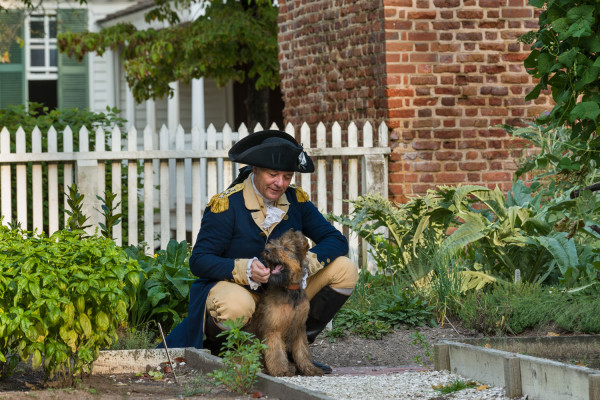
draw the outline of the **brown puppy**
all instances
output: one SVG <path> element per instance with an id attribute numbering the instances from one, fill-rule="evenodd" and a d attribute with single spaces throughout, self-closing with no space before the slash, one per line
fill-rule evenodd
<path id="1" fill-rule="evenodd" d="M 305 258 L 309 247 L 308 242 L 301 232 L 295 232 L 290 230 L 280 237 L 268 242 L 263 253 L 263 259 L 266 266 L 271 269 L 271 274 L 264 293 L 258 303 L 257 308 L 246 330 L 253 333 L 268 346 L 263 357 L 267 373 L 273 376 L 292 376 L 296 372 L 288 360 L 287 352 L 290 352 L 299 374 L 311 376 L 322 375 L 322 370 L 313 364 L 307 341 L 305 326 L 309 310 L 309 301 L 302 287 L 302 280 L 306 267 Z"/>

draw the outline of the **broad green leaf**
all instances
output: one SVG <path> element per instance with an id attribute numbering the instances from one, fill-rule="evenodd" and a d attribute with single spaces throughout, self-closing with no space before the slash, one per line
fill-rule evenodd
<path id="1" fill-rule="evenodd" d="M 565 33 L 567 32 L 570 26 L 570 24 L 568 20 L 569 19 L 565 17 L 563 18 L 559 18 L 552 22 L 552 27 L 556 32 Z"/>
<path id="2" fill-rule="evenodd" d="M 555 56 L 549 53 L 544 52 L 546 53 L 541 53 L 538 58 L 538 63 L 537 68 L 539 73 L 542 74 L 546 74 L 551 72 L 556 60 Z"/>
<path id="3" fill-rule="evenodd" d="M 418 244 L 423 233 L 428 226 L 429 224 L 429 215 L 424 215 L 420 220 L 416 230 L 414 234 L 412 244 L 413 242 L 413 253 L 415 256 L 417 255 L 416 250 Z"/>
<path id="4" fill-rule="evenodd" d="M 480 290 L 487 284 L 496 282 L 496 278 L 488 274 L 478 271 L 467 270 L 463 271 L 460 271 L 461 277 L 461 293 L 474 289 L 476 291 Z"/>
<path id="5" fill-rule="evenodd" d="M 573 89 L 580 91 L 586 85 L 596 81 L 600 74 L 600 68 L 591 66 L 593 67 L 586 68 L 583 73 L 581 79 L 576 82 Z"/>
<path id="6" fill-rule="evenodd" d="M 571 25 L 568 31 L 573 37 L 584 37 L 589 36 L 593 33 L 591 27 L 595 22 L 594 13 L 595 7 L 591 5 L 584 5 L 579 7 L 571 8 L 567 13 L 567 17 Z"/>
<path id="7" fill-rule="evenodd" d="M 76 300 L 75 305 L 79 313 L 85 313 L 86 306 L 85 297 L 83 296 L 79 296 Z"/>
<path id="8" fill-rule="evenodd" d="M 472 214 L 462 214 L 461 217 L 465 222 L 453 233 L 449 237 L 445 239 L 440 248 L 440 253 L 443 255 L 451 255 L 458 251 L 463 250 L 465 246 L 480 239 L 485 236 L 484 230 L 486 226 L 482 220 L 482 217 L 471 213 Z"/>
<path id="9" fill-rule="evenodd" d="M 558 56 L 558 62 L 559 62 L 569 68 L 572 66 L 576 56 L 579 50 L 578 48 L 573 48 L 565 52 L 564 52 Z"/>
<path id="10" fill-rule="evenodd" d="M 540 54 L 540 50 L 532 50 L 528 57 L 524 60 L 524 65 L 527 69 L 536 68 L 537 68 L 538 64 L 538 59 Z"/>
<path id="11" fill-rule="evenodd" d="M 92 328 L 91 323 L 87 315 L 85 314 L 80 314 L 79 317 L 79 322 L 83 331 L 85 336 L 88 338 L 92 335 Z"/>
<path id="12" fill-rule="evenodd" d="M 564 275 L 569 268 L 577 268 L 578 262 L 577 253 L 573 239 L 566 239 L 566 233 L 562 232 L 555 233 L 550 236 L 546 236 L 536 237 L 537 241 L 551 253 L 561 272 Z"/>
<path id="13" fill-rule="evenodd" d="M 487 191 L 491 190 L 483 186 L 473 185 L 464 185 L 466 186 L 461 186 L 457 188 L 453 196 L 453 202 L 455 206 L 459 212 L 465 210 L 463 203 L 464 198 L 470 194 L 475 191 Z"/>
<path id="14" fill-rule="evenodd" d="M 129 281 L 134 287 L 138 287 L 140 280 L 138 271 L 130 271 L 127 275 L 127 277 Z"/>
<path id="15" fill-rule="evenodd" d="M 576 105 L 573 109 L 570 114 L 569 121 L 573 122 L 577 119 L 586 119 L 586 118 L 594 120 L 600 115 L 600 108 L 598 103 L 590 101 L 584 101 L 586 102 L 581 102 Z"/>
<path id="16" fill-rule="evenodd" d="M 497 186 L 494 190 L 477 190 L 470 193 L 477 198 L 491 209 L 497 217 L 502 218 L 506 217 L 506 201 L 504 195 Z"/>
<path id="17" fill-rule="evenodd" d="M 106 313 L 102 312 L 104 311 L 99 311 L 96 315 L 95 320 L 96 318 L 96 325 L 97 329 L 104 332 L 108 330 L 109 326 L 109 318 Z"/>
<path id="18" fill-rule="evenodd" d="M 40 351 L 36 349 L 33 353 L 32 360 L 32 367 L 35 371 L 37 369 L 41 366 L 42 362 L 42 356 Z"/>

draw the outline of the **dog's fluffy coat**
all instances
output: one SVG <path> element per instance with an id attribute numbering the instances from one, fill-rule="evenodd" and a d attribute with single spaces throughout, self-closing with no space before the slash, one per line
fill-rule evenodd
<path id="1" fill-rule="evenodd" d="M 268 346 L 264 356 L 264 362 L 267 372 L 273 376 L 292 376 L 296 372 L 293 365 L 287 359 L 290 352 L 297 371 L 301 374 L 310 376 L 322 375 L 322 370 L 313 364 L 307 341 L 305 324 L 307 319 L 310 305 L 307 297 L 302 287 L 302 280 L 306 266 L 305 258 L 309 247 L 307 240 L 301 232 L 289 231 L 280 237 L 268 242 L 262 255 L 266 266 L 271 269 L 271 276 L 247 329 L 254 334 Z"/>

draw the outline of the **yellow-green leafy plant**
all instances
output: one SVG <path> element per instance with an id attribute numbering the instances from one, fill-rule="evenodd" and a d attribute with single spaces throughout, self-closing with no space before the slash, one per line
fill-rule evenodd
<path id="1" fill-rule="evenodd" d="M 139 280 L 139 265 L 111 240 L 100 237 L 81 238 L 77 231 L 58 231 L 49 237 L 0 226 L 0 362 L 4 376 L 10 374 L 11 361 L 17 356 L 24 361 L 30 359 L 34 368 L 44 368 L 46 379 L 51 379 L 57 374 L 67 383 L 73 383 L 74 374 L 89 372 L 101 349 L 109 347 L 116 339 L 118 326 L 126 320 L 130 301 L 134 301 L 135 289 Z"/>

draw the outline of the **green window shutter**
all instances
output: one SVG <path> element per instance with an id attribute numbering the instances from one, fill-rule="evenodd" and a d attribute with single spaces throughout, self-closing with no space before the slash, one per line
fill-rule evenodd
<path id="1" fill-rule="evenodd" d="M 69 58 L 67 55 L 60 53 L 58 57 L 58 108 L 73 108 L 84 109 L 89 108 L 88 67 L 88 58 L 87 54 L 82 62 L 78 62 L 73 58 Z M 58 29 L 60 33 L 69 31 L 77 33 L 87 31 L 88 25 L 87 9 L 61 9 L 57 11 Z"/>
<path id="2" fill-rule="evenodd" d="M 24 47 L 21 47 L 17 39 L 23 40 L 23 13 L 18 11 L 0 12 L 0 35 L 6 35 L 6 32 L 13 31 L 15 25 L 19 24 L 17 35 L 11 42 L 8 52 L 10 61 L 7 63 L 0 63 L 0 109 L 5 108 L 10 105 L 16 105 L 25 104 L 25 94 L 26 88 L 24 59 L 25 61 Z M 6 50 L 2 49 L 0 52 L 0 59 L 2 59 Z"/>

